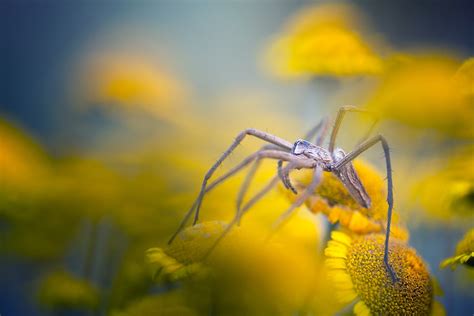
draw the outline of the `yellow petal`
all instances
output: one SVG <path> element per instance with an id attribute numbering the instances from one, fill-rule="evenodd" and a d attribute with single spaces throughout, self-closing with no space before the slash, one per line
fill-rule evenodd
<path id="1" fill-rule="evenodd" d="M 352 239 L 346 234 L 342 232 L 337 231 L 333 231 L 331 234 L 331 238 L 334 240 L 339 242 L 347 246 L 348 247 L 351 245 Z"/>
<path id="2" fill-rule="evenodd" d="M 329 258 L 325 260 L 325 264 L 328 269 L 346 269 L 346 264 L 344 259 L 340 258 Z"/>
<path id="3" fill-rule="evenodd" d="M 358 316 L 370 316 L 371 314 L 369 309 L 363 301 L 359 301 L 354 307 L 354 314 Z"/>

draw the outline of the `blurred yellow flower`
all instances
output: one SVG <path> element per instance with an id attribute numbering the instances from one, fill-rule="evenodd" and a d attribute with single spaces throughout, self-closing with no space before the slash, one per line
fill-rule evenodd
<path id="1" fill-rule="evenodd" d="M 353 312 L 357 315 L 405 314 L 414 315 L 443 315 L 444 311 L 441 305 L 434 300 L 434 285 L 427 268 L 425 264 L 415 251 L 403 242 L 391 238 L 390 245 L 390 256 L 389 260 L 399 279 L 396 283 L 393 283 L 386 269 L 383 260 L 385 235 L 367 235 L 353 239 L 344 233 L 335 231 L 331 233 L 332 238 L 329 242 L 325 252 L 327 258 L 325 263 L 329 271 L 328 276 L 336 290 L 336 294 L 341 303 L 350 303 L 356 300 Z"/>
<path id="2" fill-rule="evenodd" d="M 164 249 L 158 248 L 152 248 L 147 251 L 147 257 L 148 261 L 155 268 L 154 278 L 163 277 L 172 281 L 191 276 L 199 270 L 199 264 L 220 235 L 225 229 L 227 225 L 223 222 L 213 221 L 198 224 L 185 229 L 177 237 L 173 243 Z"/>
<path id="3" fill-rule="evenodd" d="M 0 152 L 0 168 L 1 182 L 0 190 L 4 190 L 9 188 L 22 189 L 26 189 L 30 190 L 38 188 L 45 184 L 50 175 L 49 162 L 45 153 L 32 139 L 18 129 L 0 118 L 0 137 L 1 141 Z"/>
<path id="4" fill-rule="evenodd" d="M 465 235 L 461 241 L 460 240 L 456 247 L 455 255 L 443 261 L 440 266 L 443 268 L 450 266 L 454 269 L 457 264 L 464 264 L 473 267 L 474 265 L 474 229 L 470 229 Z"/>
<path id="5" fill-rule="evenodd" d="M 227 312 L 230 305 L 236 313 L 262 313 L 283 314 L 303 308 L 308 300 L 319 293 L 322 295 L 326 283 L 320 277 L 321 264 L 318 259 L 316 238 L 312 237 L 312 244 L 295 242 L 294 236 L 288 230 L 279 232 L 271 242 L 267 243 L 262 242 L 265 236 L 260 229 L 244 223 L 224 238 L 202 265 L 211 272 L 204 278 L 200 278 L 199 283 L 212 285 L 215 303 Z M 177 238 L 173 244 L 163 249 L 149 249 L 148 254 L 149 261 L 161 267 L 160 273 L 173 273 L 180 278 L 184 267 L 190 267 L 199 263 L 226 226 L 221 222 L 205 222 L 185 229 Z M 305 222 L 296 218 L 287 225 L 290 231 L 305 230 Z M 302 236 L 296 236 L 297 240 Z M 313 236 L 315 231 L 313 226 Z"/>
<path id="6" fill-rule="evenodd" d="M 64 270 L 59 270 L 48 275 L 42 280 L 38 290 L 38 298 L 41 305 L 51 309 L 73 308 L 78 309 L 92 309 L 98 306 L 99 300 L 99 290 L 89 282 L 80 278 L 79 278 Z"/>
<path id="7" fill-rule="evenodd" d="M 433 218 L 463 222 L 474 219 L 473 207 L 474 207 L 473 197 L 474 193 L 474 146 L 469 146 L 453 152 L 450 157 L 439 170 L 422 178 L 413 188 L 413 197 L 420 202 L 426 212 L 430 214 Z"/>
<path id="8" fill-rule="evenodd" d="M 355 9 L 349 5 L 337 4 L 326 4 L 304 9 L 293 17 L 284 30 L 271 44 L 266 54 L 265 60 L 271 72 L 283 78 L 292 78 L 316 76 L 344 76 L 374 74 L 379 73 L 382 69 L 382 62 L 369 43 L 356 29 L 360 29 L 361 19 Z"/>
<path id="9" fill-rule="evenodd" d="M 331 223 L 340 223 L 342 227 L 346 228 L 355 233 L 364 234 L 384 231 L 384 223 L 387 218 L 386 185 L 383 179 L 375 169 L 367 163 L 360 160 L 355 160 L 354 166 L 367 192 L 371 199 L 371 207 L 367 209 L 359 205 L 352 197 L 339 179 L 333 174 L 328 172 L 324 172 L 320 185 L 316 188 L 314 194 L 305 202 L 310 211 L 314 213 L 323 213 Z M 300 192 L 308 185 L 311 180 L 312 172 L 305 171 L 296 173 L 293 177 L 295 186 Z M 404 240 L 408 240 L 408 231 L 399 226 L 393 226 L 391 233 L 396 237 Z M 287 190 L 284 191 L 293 200 L 297 197 Z M 395 225 L 398 219 L 395 212 L 393 215 Z"/>
<path id="10" fill-rule="evenodd" d="M 367 102 L 367 107 L 371 110 L 391 119 L 396 120 L 413 127 L 419 128 L 434 129 L 454 136 L 474 138 L 474 107 L 472 107 L 472 78 L 470 62 L 468 62 L 457 72 L 459 65 L 455 60 L 445 56 L 423 55 L 397 55 L 388 61 L 378 86 Z"/>
<path id="11" fill-rule="evenodd" d="M 114 111 L 121 110 L 128 114 L 142 111 L 146 114 L 151 114 L 157 118 L 175 122 L 179 113 L 184 109 L 184 102 L 187 92 L 183 84 L 161 65 L 156 62 L 153 58 L 134 54 L 122 54 L 108 53 L 94 55 L 83 66 L 80 83 L 83 102 L 88 106 L 103 106 Z"/>

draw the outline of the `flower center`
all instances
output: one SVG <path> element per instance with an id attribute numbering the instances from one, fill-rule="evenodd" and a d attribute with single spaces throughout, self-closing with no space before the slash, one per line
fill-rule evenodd
<path id="1" fill-rule="evenodd" d="M 384 248 L 384 235 L 372 235 L 366 237 L 353 240 L 347 255 L 347 268 L 357 293 L 373 314 L 378 315 L 398 315 L 402 314 L 417 315 L 426 315 L 430 312 L 433 294 L 433 288 L 429 274 L 425 265 L 416 252 L 405 244 L 395 241 L 390 242 L 389 261 L 400 280 L 393 284 L 383 262 Z"/>

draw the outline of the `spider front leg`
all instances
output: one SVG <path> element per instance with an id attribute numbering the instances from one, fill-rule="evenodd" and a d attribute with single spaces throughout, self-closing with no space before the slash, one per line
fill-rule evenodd
<path id="1" fill-rule="evenodd" d="M 196 224 L 199 218 L 199 213 L 206 186 L 208 181 L 216 170 L 222 163 L 233 151 L 247 135 L 253 136 L 280 147 L 289 150 L 292 148 L 292 144 L 278 137 L 268 133 L 254 129 L 246 129 L 239 134 L 231 145 L 214 164 L 208 171 L 205 176 L 202 183 L 200 192 L 197 199 L 196 209 L 194 218 L 193 225 Z"/>
<path id="2" fill-rule="evenodd" d="M 393 282 L 394 283 L 398 281 L 396 274 L 389 262 L 389 243 L 391 222 L 393 206 L 393 193 L 392 170 L 389 146 L 385 138 L 381 135 L 377 135 L 363 142 L 359 146 L 333 165 L 329 168 L 334 171 L 338 171 L 345 165 L 353 160 L 358 156 L 379 142 L 380 142 L 384 151 L 387 175 L 387 201 L 388 205 L 387 218 L 387 224 L 384 251 L 384 263 L 388 271 Z"/>
<path id="3" fill-rule="evenodd" d="M 199 212 L 202 201 L 207 188 L 206 188 L 208 180 L 210 179 L 216 170 L 222 163 L 233 151 L 242 141 L 247 135 L 253 136 L 272 144 L 277 146 L 288 151 L 292 149 L 292 145 L 290 142 L 268 133 L 254 129 L 247 129 L 238 134 L 238 135 L 234 141 L 208 171 L 205 176 L 203 180 L 199 194 L 197 198 L 193 204 L 190 209 L 186 214 L 179 226 L 177 230 L 170 239 L 167 243 L 171 243 L 174 239 L 184 227 L 189 219 L 195 210 L 195 215 L 193 225 L 197 223 L 199 216 Z"/>

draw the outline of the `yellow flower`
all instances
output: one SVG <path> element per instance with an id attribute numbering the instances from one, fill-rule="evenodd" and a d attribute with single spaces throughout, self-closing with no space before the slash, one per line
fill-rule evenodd
<path id="1" fill-rule="evenodd" d="M 147 256 L 148 262 L 155 268 L 154 276 L 155 280 L 158 277 L 171 280 L 176 280 L 188 277 L 199 271 L 201 267 L 200 264 L 209 250 L 226 227 L 225 222 L 211 221 L 198 224 L 187 228 L 178 235 L 172 244 L 163 249 L 159 248 L 152 248 L 147 251 Z"/>
<path id="2" fill-rule="evenodd" d="M 275 39 L 268 50 L 266 57 L 267 64 L 271 71 L 282 78 L 307 77 L 316 75 L 343 76 L 373 74 L 381 71 L 382 63 L 368 42 L 358 32 L 360 18 L 354 8 L 348 5 L 335 4 L 328 4 L 304 9 L 293 18 L 280 36 Z"/>
<path id="3" fill-rule="evenodd" d="M 443 268 L 447 267 L 449 265 L 454 269 L 457 264 L 464 264 L 473 267 L 474 265 L 474 229 L 472 229 L 467 232 L 463 238 L 456 247 L 455 255 L 454 256 L 443 261 L 440 266 Z"/>
<path id="4" fill-rule="evenodd" d="M 91 309 L 97 307 L 99 300 L 99 292 L 96 287 L 86 280 L 79 278 L 64 270 L 61 270 L 54 272 L 44 278 L 41 283 L 39 289 L 38 297 L 40 304 L 52 309 L 65 308 L 76 308 Z"/>
<path id="5" fill-rule="evenodd" d="M 387 218 L 386 185 L 383 179 L 378 172 L 370 165 L 360 160 L 355 160 L 354 166 L 372 202 L 370 208 L 366 209 L 359 205 L 352 197 L 339 179 L 331 173 L 327 172 L 323 173 L 322 181 L 316 189 L 314 193 L 305 203 L 312 213 L 324 213 L 332 224 L 339 222 L 344 227 L 355 233 L 364 234 L 384 231 L 384 223 Z M 295 174 L 292 178 L 296 187 L 301 191 L 308 185 L 311 180 L 312 172 L 303 171 Z M 408 240 L 408 232 L 401 227 L 393 226 L 392 234 L 400 239 Z M 285 189 L 291 200 L 295 199 L 295 195 Z M 393 213 L 394 223 L 397 223 L 397 215 Z"/>
<path id="6" fill-rule="evenodd" d="M 155 249 L 149 250 L 148 257 L 151 262 L 162 267 L 160 273 L 169 273 L 171 280 L 184 278 L 186 286 L 200 286 L 211 287 L 211 292 L 216 293 L 211 298 L 221 311 L 233 310 L 238 314 L 287 314 L 306 307 L 316 310 L 327 312 L 331 307 L 315 305 L 305 306 L 314 295 L 327 298 L 326 284 L 321 277 L 321 266 L 316 249 L 317 243 L 315 226 L 312 226 L 312 238 L 304 237 L 300 234 L 294 234 L 299 230 L 306 230 L 305 223 L 310 222 L 296 217 L 269 242 L 265 243 L 266 232 L 259 227 L 249 225 L 245 222 L 232 233 L 227 236 L 204 262 L 200 262 L 204 255 L 225 226 L 220 222 L 204 222 L 184 230 L 170 246 L 161 250 Z M 197 271 L 206 271 L 197 277 L 189 278 L 192 274 L 184 269 L 200 264 Z"/>
<path id="7" fill-rule="evenodd" d="M 474 192 L 474 146 L 470 146 L 461 149 L 453 153 L 448 161 L 444 163 L 444 167 L 434 173 L 427 175 L 417 184 L 413 187 L 413 195 L 421 204 L 425 210 L 432 216 L 444 220 L 460 221 L 473 220 L 474 218 L 473 208 L 474 204 L 473 200 Z"/>
<path id="8" fill-rule="evenodd" d="M 176 78 L 152 57 L 144 55 L 132 54 L 119 54 L 106 52 L 93 54 L 80 66 L 82 74 L 78 80 L 80 94 L 79 98 L 88 106 L 103 106 L 109 110 L 127 114 L 143 112 L 147 115 L 151 114 L 157 118 L 175 122 L 179 113 L 184 109 L 184 103 L 187 93 L 183 83 Z"/>
<path id="9" fill-rule="evenodd" d="M 472 106 L 472 75 L 469 75 L 469 62 L 458 70 L 459 64 L 458 62 L 446 56 L 419 55 L 415 56 L 403 55 L 397 55 L 387 62 L 379 83 L 367 104 L 370 110 L 378 113 L 382 116 L 398 121 L 415 128 L 434 129 L 452 136 L 474 138 L 474 128 L 472 123 L 474 119 L 474 110 Z"/>
<path id="10" fill-rule="evenodd" d="M 357 315 L 379 315 L 383 314 L 398 315 L 402 314 L 413 315 L 435 315 L 442 314 L 442 307 L 433 298 L 435 292 L 433 283 L 426 265 L 416 252 L 405 243 L 395 239 L 390 240 L 390 256 L 389 261 L 399 279 L 396 283 L 393 283 L 387 271 L 383 261 L 385 236 L 380 234 L 365 235 L 354 239 L 343 233 L 334 231 L 325 251 L 328 275 L 334 286 L 338 299 L 343 303 L 350 303 L 356 300 L 353 312 Z"/>
<path id="11" fill-rule="evenodd" d="M 45 153 L 33 140 L 18 129 L 0 118 L 0 137 L 1 141 L 0 152 L 0 172 L 2 185 L 1 189 L 14 188 L 17 190 L 31 190 L 42 186 L 46 180 L 50 177 L 49 162 Z"/>

